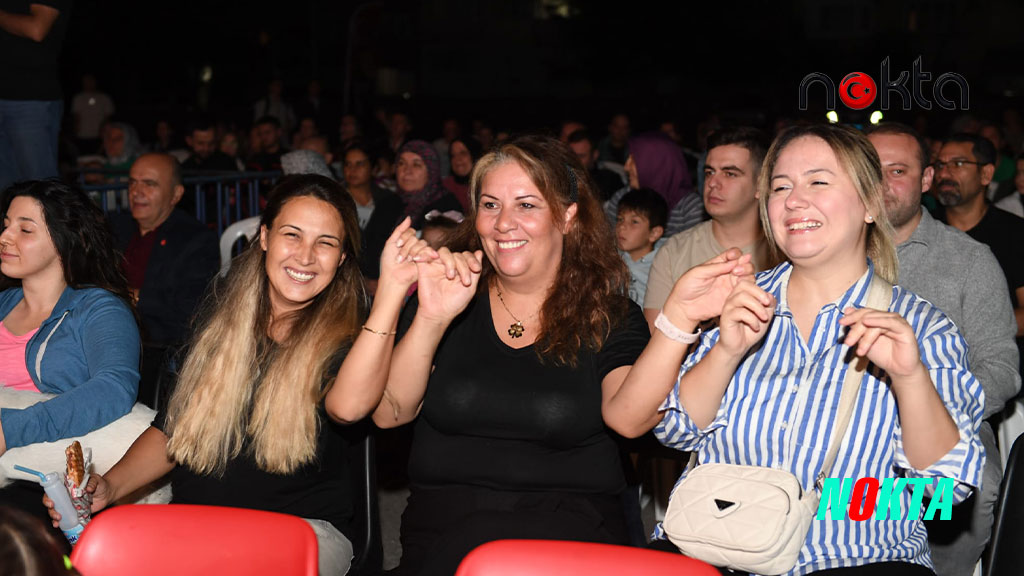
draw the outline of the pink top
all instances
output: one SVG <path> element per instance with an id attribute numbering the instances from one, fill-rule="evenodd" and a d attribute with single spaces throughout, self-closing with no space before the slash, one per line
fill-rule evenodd
<path id="1" fill-rule="evenodd" d="M 0 385 L 17 390 L 39 391 L 30 377 L 25 361 L 27 343 L 38 330 L 38 328 L 19 336 L 13 335 L 1 321 L 0 323 Z"/>

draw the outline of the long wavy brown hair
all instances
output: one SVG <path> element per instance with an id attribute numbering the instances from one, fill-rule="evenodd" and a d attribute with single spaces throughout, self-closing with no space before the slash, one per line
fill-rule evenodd
<path id="1" fill-rule="evenodd" d="M 629 271 L 617 252 L 613 234 L 595 194 L 596 186 L 576 156 L 563 144 L 552 138 L 541 136 L 522 136 L 501 145 L 481 158 L 475 166 L 470 179 L 471 214 L 454 234 L 451 245 L 455 250 L 476 250 L 482 247 L 475 228 L 475 218 L 484 180 L 491 171 L 513 161 L 523 169 L 551 207 L 552 220 L 557 228 L 565 233 L 557 276 L 541 308 L 541 327 L 535 348 L 543 361 L 548 360 L 558 365 L 575 366 L 580 348 L 599 350 L 613 327 L 625 318 L 628 302 L 624 296 L 629 282 Z M 496 271 L 485 257 L 481 290 L 485 290 L 496 278 Z M 575 217 L 567 226 L 562 216 L 573 202 L 578 206 Z"/>
<path id="2" fill-rule="evenodd" d="M 354 201 L 339 184 L 323 176 L 303 175 L 283 178 L 271 193 L 260 223 L 270 229 L 284 204 L 295 198 L 307 196 L 322 200 L 339 211 L 344 231 L 342 246 L 345 258 L 329 285 L 290 318 L 273 319 L 291 326 L 285 341 L 272 342 L 267 333 L 272 319 L 265 256 L 258 235 L 234 262 L 223 286 L 213 292 L 205 306 L 209 312 L 197 330 L 169 404 L 165 430 L 169 438 L 168 454 L 177 462 L 201 474 L 222 475 L 228 461 L 238 456 L 246 439 L 260 469 L 284 475 L 315 459 L 319 423 L 318 405 L 335 380 L 330 371 L 339 350 L 352 343 L 364 317 L 367 302 L 358 265 L 359 229 Z"/>

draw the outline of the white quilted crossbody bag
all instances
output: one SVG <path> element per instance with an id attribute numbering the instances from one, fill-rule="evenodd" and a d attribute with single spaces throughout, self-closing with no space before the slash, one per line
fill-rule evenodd
<path id="1" fill-rule="evenodd" d="M 834 434 L 814 490 L 805 492 L 796 476 L 787 471 L 763 467 L 713 463 L 694 467 L 692 458 L 688 473 L 672 493 L 663 526 L 668 537 L 683 554 L 721 567 L 767 575 L 783 574 L 794 567 L 819 503 L 821 484 L 833 467 L 841 441 L 847 430 L 867 362 L 863 360 L 849 366 L 842 389 Z M 866 306 L 887 311 L 893 287 L 876 275 L 869 287 Z"/>

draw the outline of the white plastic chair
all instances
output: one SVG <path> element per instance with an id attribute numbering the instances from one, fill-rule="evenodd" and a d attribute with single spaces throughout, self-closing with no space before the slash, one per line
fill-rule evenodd
<path id="1" fill-rule="evenodd" d="M 256 216 L 241 220 L 230 225 L 223 233 L 220 239 L 220 245 L 221 263 L 220 276 L 224 278 L 230 268 L 232 257 L 233 247 L 238 240 L 244 237 L 247 240 L 251 240 L 257 233 L 259 229 L 260 217 Z"/>

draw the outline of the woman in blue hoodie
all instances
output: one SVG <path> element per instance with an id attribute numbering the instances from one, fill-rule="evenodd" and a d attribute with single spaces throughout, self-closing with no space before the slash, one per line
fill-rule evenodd
<path id="1" fill-rule="evenodd" d="M 0 454 L 13 447 L 83 435 L 101 427 L 128 413 L 136 400 L 139 378 L 139 334 L 126 282 L 120 267 L 121 257 L 116 251 L 102 212 L 79 190 L 53 180 L 20 182 L 7 189 L 0 203 L 4 231 L 0 235 L 0 356 L 0 385 L 57 395 L 25 409 L 0 409 Z"/>

